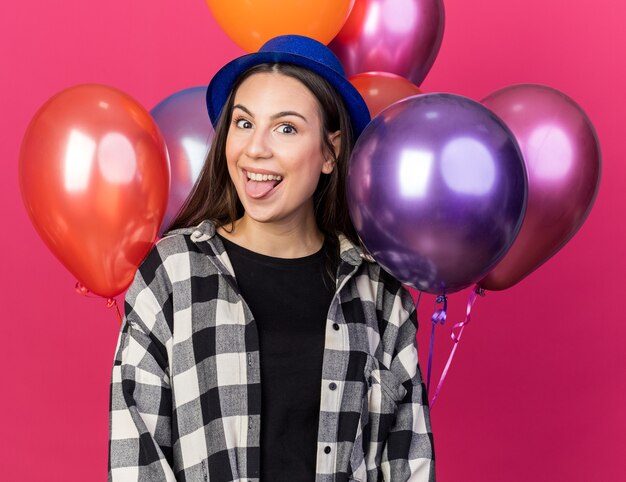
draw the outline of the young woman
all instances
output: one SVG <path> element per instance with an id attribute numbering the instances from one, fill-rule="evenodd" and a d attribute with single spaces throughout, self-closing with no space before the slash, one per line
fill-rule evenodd
<path id="1" fill-rule="evenodd" d="M 327 47 L 309 38 L 291 35 L 270 40 L 256 53 L 243 56 L 222 68 L 208 86 L 207 106 L 217 131 L 205 167 L 169 234 L 159 241 L 140 267 L 126 296 L 125 315 L 112 374 L 109 464 L 109 481 L 378 481 L 435 481 L 434 455 L 427 399 L 418 363 L 415 337 L 418 324 L 410 294 L 363 250 L 348 216 L 344 183 L 353 142 L 370 119 L 365 102 L 345 78 L 340 63 Z"/>

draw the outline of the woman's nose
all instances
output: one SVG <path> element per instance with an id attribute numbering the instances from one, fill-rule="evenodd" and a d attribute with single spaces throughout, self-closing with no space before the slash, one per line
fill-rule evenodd
<path id="1" fill-rule="evenodd" d="M 271 150 L 269 144 L 268 133 L 261 129 L 257 128 L 252 133 L 248 138 L 248 142 L 246 146 L 246 154 L 251 158 L 265 158 L 271 156 Z"/>

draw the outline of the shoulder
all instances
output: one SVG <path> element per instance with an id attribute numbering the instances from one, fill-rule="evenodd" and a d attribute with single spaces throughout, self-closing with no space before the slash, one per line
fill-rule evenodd
<path id="1" fill-rule="evenodd" d="M 343 262 L 358 268 L 356 276 L 362 282 L 368 281 L 374 284 L 383 286 L 391 292 L 396 293 L 403 288 L 402 284 L 392 275 L 386 271 L 366 249 L 362 244 L 356 244 L 345 235 L 339 232 L 338 236 L 340 255 Z"/>
<path id="2" fill-rule="evenodd" d="M 160 257 L 164 259 L 168 257 L 187 253 L 199 250 L 191 238 L 194 232 L 192 228 L 187 228 L 184 230 L 177 230 L 176 232 L 168 233 L 156 242 L 152 251 L 156 251 Z"/>
<path id="3" fill-rule="evenodd" d="M 140 265 L 138 271 L 143 275 L 155 275 L 158 270 L 165 265 L 168 259 L 189 253 L 193 248 L 192 243 L 189 242 L 189 237 L 182 234 L 175 234 L 177 235 L 167 236 L 158 240 L 152 247 Z"/>
<path id="4" fill-rule="evenodd" d="M 154 244 L 138 268 L 136 278 L 141 278 L 145 285 L 151 285 L 153 281 L 166 285 L 190 276 L 190 269 L 191 259 L 202 254 L 201 250 L 198 245 L 198 241 L 204 234 L 201 230 L 207 227 L 202 225 L 179 229 L 167 233 Z"/>
<path id="5" fill-rule="evenodd" d="M 152 251 L 157 253 L 157 256 L 164 259 L 174 256 L 186 255 L 193 252 L 199 253 L 202 251 L 198 245 L 209 240 L 215 236 L 215 225 L 211 222 L 205 219 L 199 225 L 176 229 L 165 233 L 163 237 L 156 242 Z"/>

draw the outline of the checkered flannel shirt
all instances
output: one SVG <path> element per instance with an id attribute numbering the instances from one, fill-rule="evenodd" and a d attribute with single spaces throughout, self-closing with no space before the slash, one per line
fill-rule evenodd
<path id="1" fill-rule="evenodd" d="M 125 314 L 116 350 L 111 383 L 109 459 L 109 481 L 259 481 L 260 470 L 261 387 L 258 331 L 253 316 L 238 290 L 231 263 L 212 223 L 205 221 L 196 227 L 178 230 L 160 240 L 140 266 L 125 299 Z M 316 464 L 316 481 L 399 481 L 430 482 L 435 480 L 434 450 L 426 393 L 419 367 L 415 339 L 417 322 L 414 304 L 405 288 L 344 236 L 340 237 L 341 261 L 337 271 L 336 292 L 329 309 L 326 326 Z"/>

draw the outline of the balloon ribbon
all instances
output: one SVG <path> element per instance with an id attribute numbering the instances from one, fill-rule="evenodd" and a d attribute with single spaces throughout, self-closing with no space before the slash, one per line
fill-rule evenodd
<path id="1" fill-rule="evenodd" d="M 443 295 L 440 295 L 436 297 L 435 306 L 443 303 L 443 307 L 435 311 L 431 318 L 432 323 L 432 327 L 430 341 L 428 361 L 427 380 L 427 394 L 429 393 L 430 387 L 432 363 L 434 348 L 434 344 L 435 326 L 439 323 L 443 325 L 447 318 L 447 296 Z"/>
<path id="2" fill-rule="evenodd" d="M 454 344 L 434 394 L 430 402 L 430 408 L 432 409 L 445 379 L 453 358 L 464 329 L 471 319 L 471 311 L 478 296 L 484 296 L 484 290 L 477 285 L 476 285 L 469 296 L 466 308 L 466 316 L 464 320 L 454 325 L 451 330 L 451 338 Z M 454 330 L 459 330 L 457 335 Z M 429 371 L 430 369 L 430 358 L 429 360 Z M 431 339 L 431 347 L 432 345 L 432 337 Z M 433 328 L 435 324 L 433 321 Z M 430 374 L 429 376 L 429 383 L 430 381 Z M 444 309 L 446 307 L 444 303 Z"/>
<path id="3" fill-rule="evenodd" d="M 107 308 L 115 307 L 120 325 L 122 324 L 123 320 L 117 303 L 115 298 L 111 297 L 106 299 L 106 304 Z M 78 281 L 77 280 L 75 287 L 76 292 L 83 296 L 92 298 L 96 298 L 96 296 L 89 296 L 90 292 L 88 288 Z"/>

